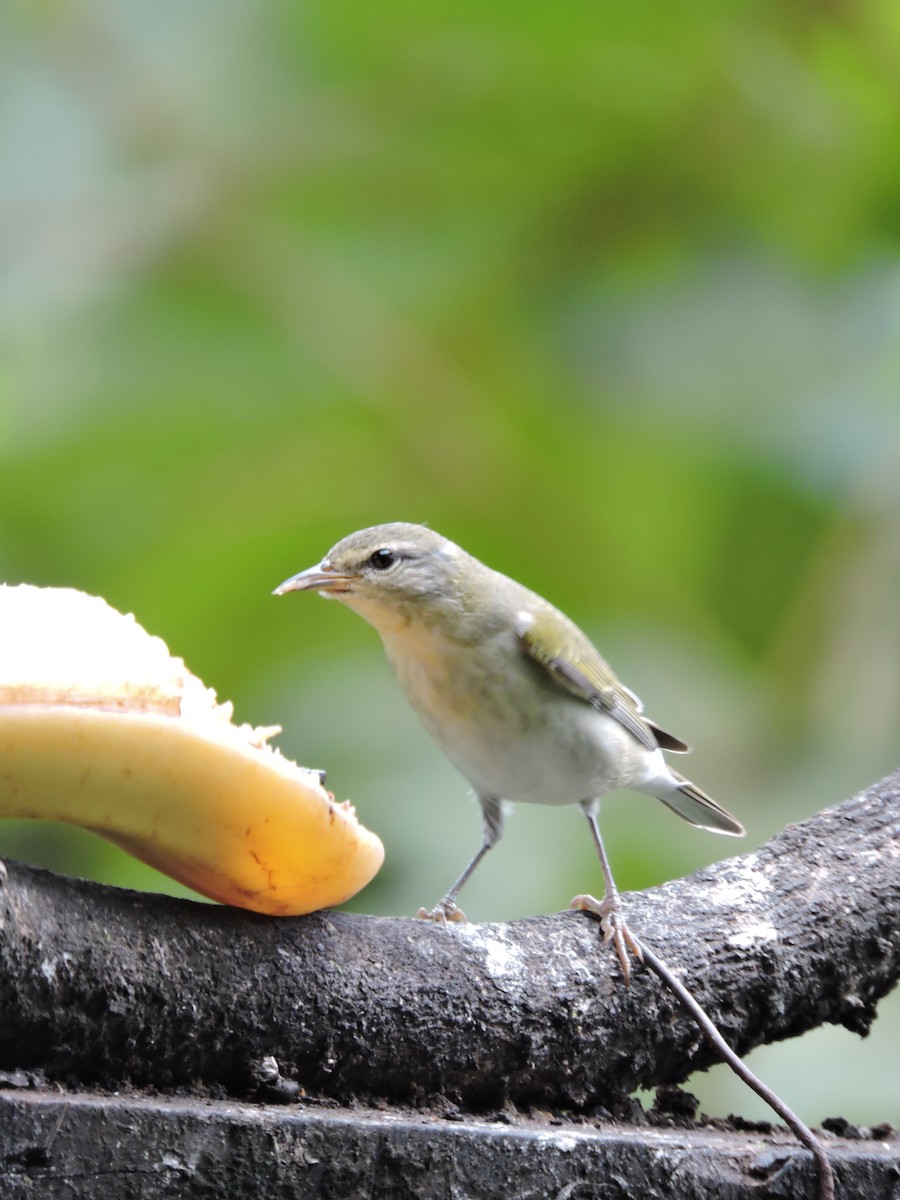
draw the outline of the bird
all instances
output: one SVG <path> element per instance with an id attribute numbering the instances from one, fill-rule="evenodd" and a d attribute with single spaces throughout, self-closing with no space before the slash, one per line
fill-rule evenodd
<path id="1" fill-rule="evenodd" d="M 319 563 L 287 578 L 273 592 L 313 591 L 340 602 L 366 620 L 380 634 L 390 667 L 427 732 L 472 787 L 482 813 L 482 843 L 436 907 L 419 910 L 417 917 L 445 922 L 466 920 L 456 898 L 488 851 L 500 841 L 508 809 L 515 802 L 579 806 L 587 820 L 601 866 L 604 895 L 578 894 L 569 905 L 599 917 L 605 942 L 612 941 L 626 984 L 630 978 L 629 952 L 640 960 L 640 945 L 628 927 L 598 823 L 600 798 L 616 789 L 632 789 L 655 797 L 689 823 L 716 833 L 739 836 L 745 832 L 740 822 L 666 761 L 663 751 L 686 753 L 690 747 L 647 716 L 637 695 L 624 685 L 581 628 L 541 596 L 479 561 L 458 545 L 424 525 L 397 522 L 366 527 L 339 540 Z"/>

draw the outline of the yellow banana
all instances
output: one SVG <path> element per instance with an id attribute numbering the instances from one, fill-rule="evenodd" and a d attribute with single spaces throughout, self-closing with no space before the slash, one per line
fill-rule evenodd
<path id="1" fill-rule="evenodd" d="M 348 801 L 338 805 L 322 785 L 321 773 L 297 766 L 266 742 L 279 729 L 233 725 L 231 704 L 218 704 L 214 695 L 156 638 L 99 599 L 74 590 L 0 586 L 0 816 L 60 820 L 89 829 L 206 896 L 225 903 L 273 915 L 295 915 L 342 903 L 368 883 L 383 863 L 381 840 L 359 823 Z"/>

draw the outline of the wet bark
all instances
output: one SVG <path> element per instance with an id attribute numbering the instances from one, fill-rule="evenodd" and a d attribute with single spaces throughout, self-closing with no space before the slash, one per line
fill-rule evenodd
<path id="1" fill-rule="evenodd" d="M 215 1200 L 240 1196 L 260 1200 L 312 1197 L 327 1200 L 621 1200 L 811 1200 L 815 1195 L 810 1159 L 784 1132 L 772 1137 L 754 1133 L 561 1123 L 499 1114 L 493 1119 L 442 1120 L 432 1115 L 359 1110 L 275 1109 L 236 1103 L 203 1103 L 190 1099 L 0 1093 L 0 1194 L 7 1200 Z M 896 1200 L 900 1155 L 898 1139 L 826 1139 L 841 1200 Z"/>

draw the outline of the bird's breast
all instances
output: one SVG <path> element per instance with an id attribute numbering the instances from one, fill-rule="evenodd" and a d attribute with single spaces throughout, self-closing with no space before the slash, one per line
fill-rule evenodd
<path id="1" fill-rule="evenodd" d="M 523 657 L 511 632 L 507 644 L 494 642 L 478 646 L 451 642 L 428 630 L 407 628 L 401 639 L 384 639 L 389 661 L 410 702 L 428 732 L 479 794 L 515 801 L 550 804 L 573 804 L 627 784 L 632 770 L 631 759 L 646 753 L 620 725 L 546 679 L 542 668 Z"/>

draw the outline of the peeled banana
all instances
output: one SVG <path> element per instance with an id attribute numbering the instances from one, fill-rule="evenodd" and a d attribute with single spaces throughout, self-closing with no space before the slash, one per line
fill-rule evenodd
<path id="1" fill-rule="evenodd" d="M 0 585 L 0 816 L 61 820 L 98 833 L 180 882 L 219 902 L 273 915 L 296 915 L 342 903 L 371 881 L 385 856 L 380 839 L 361 825 L 348 801 L 338 805 L 323 786 L 323 774 L 296 765 L 267 743 L 279 727 L 257 729 L 232 723 L 232 705 L 222 703 L 156 638 L 101 599 L 75 590 Z"/>

